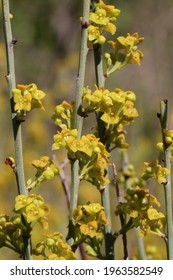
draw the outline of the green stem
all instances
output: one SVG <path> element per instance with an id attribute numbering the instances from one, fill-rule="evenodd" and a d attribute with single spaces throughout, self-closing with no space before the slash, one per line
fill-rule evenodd
<path id="1" fill-rule="evenodd" d="M 105 79 L 103 71 L 103 67 L 102 54 L 102 50 L 101 46 L 97 44 L 94 48 L 94 52 L 95 68 L 96 78 L 96 82 L 99 87 L 104 87 L 105 83 Z"/>
<path id="2" fill-rule="evenodd" d="M 162 131 L 162 135 L 164 151 L 164 167 L 166 167 L 170 172 L 167 176 L 166 179 L 167 181 L 165 185 L 164 183 L 165 199 L 166 210 L 167 230 L 167 235 L 168 239 L 167 244 L 167 256 L 169 260 L 173 260 L 173 232 L 172 213 L 172 203 L 171 186 L 171 145 L 168 145 L 165 141 L 165 136 L 164 131 L 169 128 L 168 127 L 167 114 L 168 116 L 168 101 L 164 99 L 161 103 L 160 108 L 160 116 L 159 114 L 161 125 Z"/>
<path id="3" fill-rule="evenodd" d="M 15 146 L 16 162 L 16 177 L 18 189 L 18 193 L 27 195 L 26 189 L 25 186 L 25 181 L 23 163 L 22 143 L 21 128 L 21 122 L 17 121 L 15 112 L 14 111 L 14 106 L 12 94 L 12 89 L 16 88 L 15 70 L 14 63 L 14 55 L 13 51 L 14 41 L 12 35 L 9 6 L 9 0 L 2 0 L 3 21 L 4 25 L 4 33 L 6 49 L 7 63 L 7 78 L 11 108 L 12 116 L 12 120 L 14 139 Z M 31 259 L 31 248 L 30 239 L 24 237 L 24 248 L 26 248 L 24 254 L 23 258 L 26 259 Z"/>
<path id="4" fill-rule="evenodd" d="M 147 254 L 146 256 L 145 246 L 144 239 L 143 237 L 139 237 L 138 234 L 139 229 L 137 228 L 133 229 L 135 230 L 137 238 L 138 250 L 139 259 L 142 260 L 147 260 Z"/>
<path id="5" fill-rule="evenodd" d="M 111 217 L 110 196 L 110 189 L 109 185 L 105 185 L 103 190 L 101 193 L 102 203 L 105 210 L 105 214 L 107 219 L 109 222 L 109 226 L 106 226 L 105 231 L 106 235 L 105 242 L 105 248 L 106 258 L 109 259 L 114 259 L 114 240 L 112 236 L 111 223 Z M 95 70 L 96 76 L 96 83 L 99 88 L 105 86 L 105 78 L 103 72 L 103 71 L 102 50 L 100 45 L 96 45 L 94 49 Z M 101 116 L 99 112 L 96 116 L 97 118 L 98 132 L 98 136 L 103 144 L 106 144 L 104 140 L 105 130 L 105 126 L 103 122 L 100 118 Z"/>
<path id="6" fill-rule="evenodd" d="M 83 14 L 82 19 L 81 38 L 80 54 L 79 59 L 79 66 L 77 78 L 76 91 L 75 102 L 76 100 L 75 115 L 75 127 L 78 131 L 78 138 L 82 137 L 81 136 L 83 122 L 83 118 L 81 116 L 82 99 L 84 83 L 85 75 L 86 64 L 87 54 L 87 46 L 88 30 L 87 30 L 89 18 L 90 6 L 90 0 L 83 0 Z"/>
<path id="7" fill-rule="evenodd" d="M 79 60 L 79 66 L 77 78 L 75 102 L 75 113 L 74 128 L 77 129 L 78 133 L 78 139 L 81 137 L 83 121 L 82 112 L 81 107 L 82 109 L 82 97 L 84 85 L 85 71 L 86 67 L 87 51 L 87 44 L 88 30 L 87 30 L 89 18 L 90 4 L 90 0 L 83 0 L 83 14 L 82 18 L 81 39 L 80 53 Z M 67 238 L 69 244 L 72 245 L 74 241 L 73 238 L 74 227 L 73 218 L 73 212 L 74 210 L 77 206 L 78 195 L 79 181 L 79 162 L 76 158 L 76 160 L 71 162 L 71 195 L 70 204 L 69 225 L 69 232 Z"/>

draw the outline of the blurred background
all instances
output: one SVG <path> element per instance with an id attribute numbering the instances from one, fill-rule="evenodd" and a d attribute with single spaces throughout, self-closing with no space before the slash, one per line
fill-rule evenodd
<path id="1" fill-rule="evenodd" d="M 80 42 L 80 27 L 79 18 L 82 13 L 82 1 L 74 0 L 65 0 L 61 1 L 53 0 L 44 1 L 40 0 L 33 1 L 27 0 L 11 0 L 10 5 L 13 16 L 12 23 L 13 35 L 17 42 L 15 49 L 16 81 L 23 84 L 36 83 L 39 88 L 45 91 L 47 95 L 43 102 L 46 112 L 32 111 L 23 125 L 23 145 L 26 179 L 34 176 L 35 169 L 31 166 L 31 161 L 45 155 L 52 156 L 51 146 L 53 142 L 53 135 L 57 132 L 51 118 L 55 106 L 65 100 L 69 101 L 74 100 L 75 95 L 76 79 L 78 64 L 78 54 Z M 172 21 L 173 13 L 173 0 L 167 0 L 117 0 L 115 1 L 104 1 L 114 5 L 121 10 L 121 14 L 117 20 L 117 32 L 115 36 L 130 34 L 138 32 L 140 37 L 145 37 L 144 41 L 139 48 L 144 52 L 144 57 L 140 66 L 130 65 L 112 75 L 105 84 L 111 89 L 118 87 L 124 90 L 131 90 L 135 92 L 137 97 L 136 106 L 140 115 L 128 129 L 127 141 L 130 145 L 128 153 L 130 162 L 135 166 L 138 175 L 144 170 L 144 161 L 150 161 L 159 156 L 156 147 L 156 142 L 161 141 L 160 124 L 156 114 L 160 109 L 160 101 L 168 98 L 169 106 L 169 120 L 170 128 L 173 128 L 173 114 L 172 110 L 173 102 L 173 25 Z M 5 77 L 6 73 L 6 62 L 2 21 L 2 14 L 0 20 L 0 213 L 12 214 L 17 189 L 14 176 L 8 166 L 4 162 L 7 156 L 14 156 L 14 149 L 10 110 L 7 88 Z M 50 206 L 50 231 L 60 231 L 66 236 L 68 220 L 68 211 L 65 197 L 59 177 L 52 182 L 44 183 L 35 191 L 42 195 Z M 149 258 L 164 259 L 165 255 L 164 243 L 156 237 L 148 236 L 145 241 Z M 79 203 L 95 202 L 100 199 L 98 191 L 92 186 L 83 182 L 80 187 L 79 198 Z M 90 85 L 93 89 L 95 82 L 95 76 L 93 65 L 93 55 L 90 51 L 88 59 L 85 85 Z M 160 201 L 164 212 L 164 197 L 162 188 L 152 183 L 149 187 Z M 130 258 L 137 258 L 137 250 L 136 241 L 132 238 L 133 234 L 129 234 L 129 248 Z M 0 249 L 0 259 L 17 259 L 16 255 L 8 249 Z M 38 226 L 34 232 L 34 243 L 41 240 L 42 236 L 41 230 Z M 56 155 L 61 165 L 66 156 L 65 151 L 58 151 Z M 120 160 L 120 155 L 116 151 L 110 159 L 118 165 Z M 117 245 L 117 258 L 122 258 L 121 239 Z M 116 200 L 112 185 L 111 187 L 113 193 L 112 210 L 114 214 Z M 70 169 L 67 165 L 66 171 L 67 180 L 70 184 Z"/>

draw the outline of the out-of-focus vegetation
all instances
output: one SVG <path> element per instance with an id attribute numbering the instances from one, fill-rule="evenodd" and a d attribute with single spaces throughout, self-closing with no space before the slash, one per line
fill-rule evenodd
<path id="1" fill-rule="evenodd" d="M 17 83 L 29 84 L 34 82 L 46 93 L 45 112 L 34 112 L 28 117 L 23 126 L 23 145 L 26 179 L 34 175 L 34 169 L 31 165 L 31 161 L 45 155 L 52 156 L 51 146 L 56 129 L 51 118 L 55 106 L 65 99 L 69 101 L 74 98 L 75 92 L 80 34 L 79 18 L 81 15 L 82 1 L 72 0 L 59 1 L 53 0 L 42 1 L 16 0 L 11 0 L 13 34 L 17 42 L 15 46 L 15 62 Z M 143 161 L 149 161 L 158 155 L 155 143 L 161 140 L 160 125 L 157 117 L 160 101 L 168 98 L 169 108 L 173 107 L 173 83 L 172 74 L 173 68 L 172 64 L 173 56 L 173 26 L 172 22 L 173 4 L 172 0 L 139 0 L 124 0 L 120 1 L 107 1 L 123 11 L 117 22 L 118 34 L 124 35 L 128 32 L 133 33 L 137 31 L 145 40 L 142 47 L 144 57 L 141 67 L 128 67 L 117 72 L 109 81 L 109 86 L 112 90 L 116 87 L 133 90 L 137 96 L 137 106 L 140 116 L 130 128 L 128 133 L 129 151 L 129 158 L 139 172 L 143 170 Z M 10 117 L 10 108 L 7 93 L 7 86 L 5 78 L 6 72 L 6 60 L 1 16 L 0 25 L 0 146 L 0 213 L 10 214 L 14 206 L 14 200 L 17 193 L 17 189 L 13 173 L 4 162 L 7 156 L 14 156 L 12 129 Z M 50 231 L 59 231 L 66 234 L 68 222 L 68 212 L 66 200 L 59 177 L 52 182 L 41 185 L 36 192 L 40 193 L 45 198 L 51 209 L 50 220 Z M 149 236 L 145 239 L 148 256 L 155 259 L 165 259 L 165 253 L 164 245 L 155 238 L 155 244 L 159 244 L 159 252 L 152 246 L 154 237 Z M 86 196 L 89 201 L 94 202 L 99 199 L 98 192 L 88 184 L 82 182 L 79 193 L 80 204 L 86 203 Z M 92 51 L 89 55 L 87 67 L 87 84 L 92 85 L 94 81 Z M 15 259 L 16 255 L 11 251 L 2 249 L 0 253 L 0 259 Z M 162 204 L 163 190 L 151 184 L 150 188 Z M 133 237 L 130 233 L 129 249 L 131 258 L 138 258 L 137 253 L 133 251 L 135 242 Z M 56 154 L 60 164 L 64 161 L 65 155 L 62 151 Z M 38 242 L 40 238 L 40 230 L 35 228 L 34 242 Z M 70 168 L 66 166 L 66 176 L 70 184 Z M 121 156 L 115 152 L 114 162 L 119 162 Z M 116 202 L 114 191 L 112 191 L 113 195 L 112 206 L 113 210 Z M 173 122 L 173 115 L 170 109 L 170 127 Z M 121 252 L 116 258 L 122 258 Z M 116 243 L 116 247 L 120 247 L 120 243 Z"/>

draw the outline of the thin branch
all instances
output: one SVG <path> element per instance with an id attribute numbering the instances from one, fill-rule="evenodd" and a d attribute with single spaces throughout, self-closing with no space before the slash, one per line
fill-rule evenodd
<path id="1" fill-rule="evenodd" d="M 107 259 L 114 259 L 114 240 L 112 236 L 111 223 L 111 217 L 110 196 L 110 189 L 109 185 L 105 185 L 104 188 L 101 193 L 102 203 L 104 207 L 106 217 L 109 222 L 109 226 L 106 226 L 105 231 L 106 235 L 105 242 L 105 247 L 106 255 Z M 100 45 L 96 45 L 94 49 L 95 72 L 96 78 L 96 83 L 99 88 L 104 87 L 105 85 L 105 78 L 103 72 L 103 71 L 102 50 Z M 106 144 L 104 139 L 105 137 L 105 125 L 103 121 L 101 119 L 101 114 L 100 112 L 96 115 L 98 131 L 98 136 L 103 144 Z M 107 172 L 108 174 L 108 169 Z"/>
<path id="2" fill-rule="evenodd" d="M 166 212 L 167 230 L 167 234 L 168 238 L 167 243 L 167 256 L 169 260 L 173 260 L 173 232 L 172 213 L 172 203 L 171 184 L 171 145 L 167 144 L 165 141 L 165 136 L 164 132 L 168 129 L 168 122 L 167 118 L 168 112 L 168 102 L 167 100 L 163 100 L 160 105 L 160 114 L 158 114 L 160 120 L 162 132 L 162 136 L 164 153 L 164 167 L 166 167 L 170 172 L 166 177 L 167 182 L 164 184 L 165 198 Z"/>
<path id="3" fill-rule="evenodd" d="M 116 191 L 117 198 L 118 204 L 119 206 L 122 202 L 122 198 L 120 194 L 118 182 L 117 177 L 117 173 L 115 164 L 113 162 L 112 167 L 113 171 L 114 183 Z M 123 246 L 124 252 L 124 259 L 127 260 L 128 258 L 127 240 L 127 236 L 125 231 L 124 233 L 122 233 Z M 125 224 L 125 218 L 123 214 L 119 214 L 119 216 L 122 229 L 123 228 Z"/>
<path id="4" fill-rule="evenodd" d="M 83 123 L 83 119 L 81 110 L 82 98 L 84 83 L 85 73 L 87 54 L 87 44 L 88 30 L 87 30 L 89 18 L 90 4 L 90 0 L 83 0 L 83 14 L 82 18 L 81 39 L 80 53 L 79 62 L 79 68 L 77 78 L 77 80 L 75 101 L 75 115 L 74 128 L 77 129 L 78 133 L 78 138 L 82 137 L 81 136 L 82 129 Z M 68 244 L 72 245 L 74 241 L 73 233 L 74 235 L 74 229 L 73 212 L 74 210 L 77 206 L 78 195 L 79 181 L 79 162 L 77 159 L 73 161 L 71 161 L 71 192 L 70 196 L 71 198 L 70 203 L 69 224 L 69 229 L 67 238 Z"/>
<path id="5" fill-rule="evenodd" d="M 68 159 L 67 157 L 61 165 L 60 165 L 55 155 L 52 155 L 52 158 L 56 165 L 59 166 L 60 170 L 60 175 L 59 175 L 62 185 L 65 195 L 67 203 L 68 208 L 69 210 L 70 204 L 70 188 L 68 184 L 66 175 L 64 171 L 64 169 L 69 160 Z"/>
<path id="6" fill-rule="evenodd" d="M 12 119 L 13 128 L 14 140 L 15 147 L 16 161 L 16 177 L 18 189 L 18 193 L 27 195 L 27 193 L 25 185 L 25 180 L 23 163 L 22 140 L 21 126 L 21 122 L 16 119 L 16 114 L 14 111 L 14 105 L 12 95 L 12 91 L 16 86 L 15 72 L 14 59 L 13 47 L 16 41 L 16 40 L 13 39 L 12 34 L 10 18 L 9 4 L 9 0 L 2 0 L 3 21 L 4 25 L 4 33 L 6 50 L 7 62 L 7 76 L 6 76 L 8 84 L 9 95 L 11 107 Z M 23 257 L 25 259 L 30 259 L 32 258 L 31 253 L 31 242 L 29 238 L 24 237 L 24 247 L 25 249 Z"/>

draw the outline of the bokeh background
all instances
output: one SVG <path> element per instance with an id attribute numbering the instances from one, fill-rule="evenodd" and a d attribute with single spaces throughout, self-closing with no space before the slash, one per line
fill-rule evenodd
<path id="1" fill-rule="evenodd" d="M 34 176 L 35 169 L 31 166 L 31 161 L 45 155 L 52 156 L 51 146 L 53 142 L 53 135 L 57 132 L 51 118 L 55 106 L 64 100 L 70 101 L 74 99 L 78 64 L 78 55 L 80 39 L 80 27 L 79 18 L 82 12 L 82 1 L 74 0 L 65 0 L 61 1 L 53 0 L 44 1 L 40 0 L 33 1 L 27 0 L 11 0 L 10 5 L 13 16 L 12 23 L 13 35 L 17 40 L 15 47 L 15 55 L 16 77 L 17 83 L 29 84 L 34 83 L 47 94 L 44 104 L 46 111 L 40 112 L 36 110 L 29 114 L 23 126 L 23 147 L 26 179 Z M 160 124 L 156 114 L 160 109 L 160 101 L 168 98 L 169 106 L 169 119 L 170 129 L 173 125 L 173 114 L 172 110 L 173 102 L 173 27 L 172 19 L 173 15 L 173 0 L 115 0 L 117 1 L 104 1 L 114 5 L 122 11 L 117 21 L 117 31 L 116 36 L 137 32 L 145 39 L 140 48 L 144 54 L 141 66 L 130 65 L 111 76 L 106 85 L 111 89 L 118 87 L 124 90 L 133 90 L 137 96 L 136 106 L 140 115 L 128 129 L 129 157 L 131 163 L 135 166 L 138 175 L 144 168 L 143 161 L 149 161 L 157 157 L 156 142 L 161 141 Z M 9 168 L 4 162 L 7 156 L 14 156 L 14 149 L 10 110 L 7 88 L 5 77 L 6 73 L 6 62 L 2 21 L 2 14 L 0 20 L 0 213 L 12 214 L 17 189 L 14 176 Z M 50 231 L 59 231 L 66 235 L 68 220 L 68 212 L 66 200 L 59 177 L 52 182 L 44 183 L 35 191 L 42 195 L 50 206 Z M 149 236 L 145 239 L 145 243 L 149 258 L 162 259 L 166 257 L 164 242 L 156 237 Z M 94 202 L 100 199 L 98 191 L 92 186 L 82 182 L 79 193 L 79 203 Z M 94 86 L 95 82 L 92 51 L 88 57 L 85 85 Z M 163 188 L 152 183 L 149 187 L 160 201 L 164 212 L 164 197 Z M 130 258 L 137 258 L 137 244 L 133 234 L 129 234 L 129 252 Z M 17 255 L 7 249 L 0 249 L 0 259 L 17 259 Z M 34 243 L 42 239 L 43 234 L 38 226 L 34 231 Z M 55 152 L 60 165 L 66 156 L 65 151 Z M 117 243 L 117 258 L 122 258 L 122 252 L 121 239 Z M 112 196 L 112 213 L 115 209 L 116 201 L 113 185 L 111 186 Z M 111 160 L 118 165 L 120 161 L 120 153 L 114 153 Z M 70 169 L 67 164 L 65 172 L 68 183 L 70 184 Z M 115 229 L 118 225 L 113 215 Z M 90 127 L 86 124 L 86 130 Z"/>

